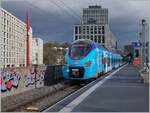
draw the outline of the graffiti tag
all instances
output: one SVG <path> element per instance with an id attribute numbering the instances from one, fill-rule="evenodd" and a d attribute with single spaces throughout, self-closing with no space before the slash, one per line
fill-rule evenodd
<path id="1" fill-rule="evenodd" d="M 1 90 L 2 92 L 6 92 L 8 89 L 9 91 L 13 88 L 11 87 L 18 88 L 19 82 L 21 78 L 21 77 L 18 73 L 14 72 L 5 71 L 1 71 L 1 79 L 0 77 Z"/>
<path id="2" fill-rule="evenodd" d="M 26 88 L 27 87 L 31 85 L 38 84 L 43 84 L 44 80 L 44 76 L 45 72 L 44 70 L 41 70 L 36 73 L 34 72 L 30 72 L 27 76 L 26 74 L 25 83 Z"/>

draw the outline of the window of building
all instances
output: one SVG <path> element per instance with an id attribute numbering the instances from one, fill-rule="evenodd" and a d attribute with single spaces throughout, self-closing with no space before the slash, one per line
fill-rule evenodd
<path id="1" fill-rule="evenodd" d="M 7 25 L 9 25 L 9 21 L 7 19 Z"/>
<path id="2" fill-rule="evenodd" d="M 89 30 L 89 26 L 87 26 L 87 30 Z"/>
<path id="3" fill-rule="evenodd" d="M 4 24 L 6 24 L 6 19 L 4 17 Z"/>
<path id="4" fill-rule="evenodd" d="M 83 26 L 83 30 L 85 30 L 85 26 Z"/>
<path id="5" fill-rule="evenodd" d="M 9 34 L 7 32 L 7 38 L 9 38 Z"/>
<path id="6" fill-rule="evenodd" d="M 85 29 L 83 29 L 83 34 L 85 34 Z"/>
<path id="7" fill-rule="evenodd" d="M 102 30 L 104 30 L 104 26 L 102 26 Z"/>
<path id="8" fill-rule="evenodd" d="M 81 39 L 81 36 L 79 36 L 79 39 Z"/>
<path id="9" fill-rule="evenodd" d="M 78 36 L 75 36 L 75 40 L 78 40 Z"/>
<path id="10" fill-rule="evenodd" d="M 101 34 L 101 31 L 99 29 L 98 34 Z"/>
<path id="11" fill-rule="evenodd" d="M 91 31 L 93 31 L 93 26 L 91 26 Z"/>
<path id="12" fill-rule="evenodd" d="M 102 39 L 102 43 L 105 43 L 105 38 L 103 34 Z"/>
<path id="13" fill-rule="evenodd" d="M 98 43 L 101 43 L 101 39 L 100 38 L 102 37 L 98 36 Z"/>
<path id="14" fill-rule="evenodd" d="M 85 39 L 85 36 L 83 36 L 83 39 Z"/>
<path id="15" fill-rule="evenodd" d="M 93 36 L 91 36 L 91 40 L 93 41 Z"/>
<path id="16" fill-rule="evenodd" d="M 79 34 L 81 34 L 81 26 L 79 26 Z"/>
<path id="17" fill-rule="evenodd" d="M 89 36 L 87 36 L 87 39 L 89 39 Z"/>
<path id="18" fill-rule="evenodd" d="M 103 35 L 105 33 L 103 29 L 102 32 Z"/>
<path id="19" fill-rule="evenodd" d="M 97 31 L 97 26 L 96 27 L 95 25 L 94 30 Z"/>
<path id="20" fill-rule="evenodd" d="M 78 26 L 75 26 L 75 34 L 78 34 Z"/>
<path id="21" fill-rule="evenodd" d="M 97 37 L 95 35 L 94 41 L 97 42 Z"/>
<path id="22" fill-rule="evenodd" d="M 89 30 L 87 30 L 87 34 L 89 34 Z"/>

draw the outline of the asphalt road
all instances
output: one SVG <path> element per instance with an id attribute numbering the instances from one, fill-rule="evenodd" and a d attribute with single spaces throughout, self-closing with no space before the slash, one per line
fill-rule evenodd
<path id="1" fill-rule="evenodd" d="M 46 110 L 48 112 L 56 112 L 60 111 L 65 112 L 71 112 L 69 111 L 76 112 L 148 112 L 149 110 L 149 86 L 142 83 L 138 70 L 132 65 L 128 65 L 111 75 L 112 76 L 103 77 L 97 80 L 88 86 L 66 98 L 60 102 Z"/>

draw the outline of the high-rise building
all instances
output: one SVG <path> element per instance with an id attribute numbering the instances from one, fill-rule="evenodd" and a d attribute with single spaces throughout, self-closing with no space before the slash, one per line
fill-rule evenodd
<path id="1" fill-rule="evenodd" d="M 34 64 L 39 64 L 37 65 L 43 64 L 43 40 L 42 39 L 38 37 L 34 37 L 33 39 L 32 37 L 32 43 L 31 48 L 32 46 L 31 53 L 31 63 Z"/>
<path id="2" fill-rule="evenodd" d="M 98 5 L 94 6 L 89 6 L 88 8 L 84 8 L 82 17 L 81 22 L 80 24 L 76 24 L 74 27 L 74 40 L 85 39 L 89 39 L 96 42 L 97 43 L 109 49 L 116 49 L 117 43 L 115 36 L 112 33 L 109 28 L 108 21 L 108 9 L 106 8 L 102 8 L 101 6 L 97 6 Z"/>
<path id="3" fill-rule="evenodd" d="M 108 9 L 107 8 L 103 8 L 100 6 L 96 6 L 98 5 L 94 6 L 89 6 L 89 8 L 84 8 L 83 11 L 83 15 L 82 16 L 83 20 L 83 24 L 108 24 Z"/>
<path id="4" fill-rule="evenodd" d="M 5 9 L 1 8 L 1 28 L 2 32 L 1 39 L 1 62 L 0 67 L 13 67 L 26 66 L 25 59 L 26 51 L 25 47 L 26 41 L 25 43 L 26 37 L 26 33 L 25 26 L 26 26 L 24 22 L 23 22 L 7 11 Z"/>
<path id="5" fill-rule="evenodd" d="M 1 45 L 0 54 L 0 68 L 13 67 L 22 67 L 27 66 L 27 34 L 26 27 L 27 29 L 26 23 L 25 23 L 7 11 L 5 9 L 1 8 L 1 25 L 0 23 L 1 27 L 0 44 Z M 30 59 L 29 64 L 32 64 L 32 52 L 33 46 L 32 48 L 32 43 L 34 39 L 32 37 L 32 29 L 29 25 L 30 29 L 28 33 L 29 37 L 29 54 L 28 52 Z M 43 47 L 41 44 L 43 44 L 41 40 L 42 40 L 41 38 L 39 42 L 40 44 L 40 46 L 36 46 L 38 50 L 43 52 Z M 42 64 L 41 56 L 40 58 L 37 58 L 41 61 L 38 61 L 40 65 L 41 64 Z M 36 47 L 33 44 L 34 48 Z"/>

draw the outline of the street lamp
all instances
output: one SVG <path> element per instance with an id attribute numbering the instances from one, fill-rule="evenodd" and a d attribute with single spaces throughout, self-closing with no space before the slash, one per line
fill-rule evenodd
<path id="1" fill-rule="evenodd" d="M 60 64 L 62 64 L 62 54 L 63 56 L 62 50 L 65 48 L 59 47 L 60 51 L 60 55 L 61 53 L 60 58 Z"/>
<path id="2" fill-rule="evenodd" d="M 57 54 L 58 50 L 57 52 L 58 48 L 59 47 L 53 47 L 53 48 L 56 52 L 57 55 L 58 53 Z M 56 62 L 53 63 L 57 64 L 58 59 L 56 54 L 55 58 L 56 56 Z"/>
<path id="3" fill-rule="evenodd" d="M 142 49 L 141 47 L 142 55 L 142 65 L 140 66 L 144 67 L 145 65 L 144 66 L 145 62 L 145 53 L 146 55 L 145 48 L 145 39 L 146 25 L 147 25 L 145 19 L 142 19 L 141 23 L 142 27 L 141 39 L 142 47 L 141 45 Z"/>

